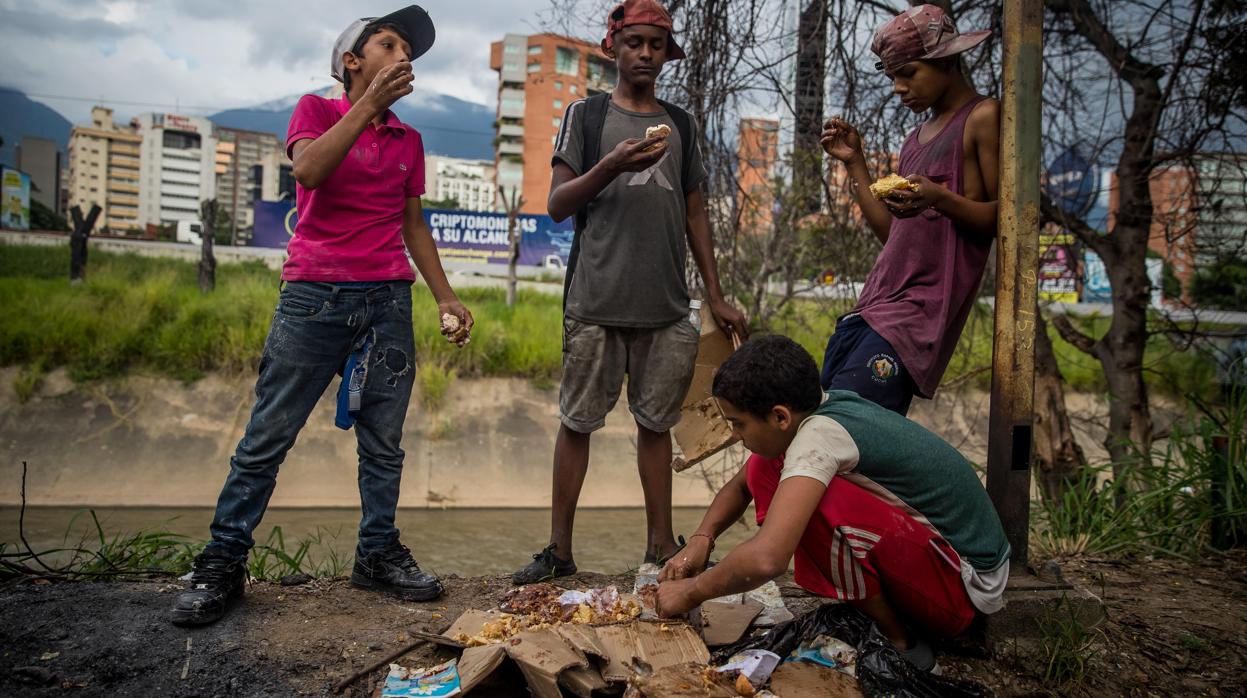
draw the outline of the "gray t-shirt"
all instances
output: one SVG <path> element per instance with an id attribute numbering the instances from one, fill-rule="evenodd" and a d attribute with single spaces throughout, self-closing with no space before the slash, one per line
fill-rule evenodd
<path id="1" fill-rule="evenodd" d="M 663 123 L 671 127 L 667 152 L 657 164 L 644 172 L 619 174 L 589 205 L 587 224 L 581 234 L 579 259 L 572 279 L 565 312 L 572 319 L 596 325 L 626 327 L 660 327 L 672 324 L 689 313 L 689 301 L 685 272 L 687 255 L 685 194 L 699 188 L 706 176 L 698 147 L 694 147 L 687 192 L 681 181 L 683 148 L 677 127 L 665 111 L 643 114 L 624 110 L 610 103 L 601 137 L 599 160 L 627 138 L 643 138 L 647 128 Z M 566 163 L 578 176 L 582 174 L 582 120 L 586 112 L 585 99 L 568 105 L 555 145 L 553 161 Z"/>

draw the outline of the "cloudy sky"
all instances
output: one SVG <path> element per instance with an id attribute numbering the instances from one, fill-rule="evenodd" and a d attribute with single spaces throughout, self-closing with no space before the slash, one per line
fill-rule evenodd
<path id="1" fill-rule="evenodd" d="M 207 114 L 226 108 L 251 105 L 328 85 L 328 61 L 333 40 L 356 17 L 381 15 L 400 7 L 399 2 L 320 0 L 47 0 L 0 0 L 0 84 L 34 95 L 73 96 L 86 102 L 35 96 L 76 122 L 86 119 L 93 100 L 111 100 L 121 115 L 159 108 L 179 108 L 185 114 Z M 540 13 L 550 7 L 549 0 L 424 0 L 422 4 L 434 19 L 438 35 L 434 48 L 416 63 L 415 80 L 419 86 L 475 102 L 493 103 L 497 77 L 488 67 L 488 45 L 508 32 L 531 34 L 539 31 Z"/>

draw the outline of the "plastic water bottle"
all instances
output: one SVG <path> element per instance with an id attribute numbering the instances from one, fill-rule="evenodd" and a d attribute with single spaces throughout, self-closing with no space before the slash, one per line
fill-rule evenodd
<path id="1" fill-rule="evenodd" d="M 697 299 L 692 299 L 690 302 L 690 310 L 688 318 L 690 323 L 694 329 L 700 330 L 702 325 L 701 314 L 702 301 Z"/>

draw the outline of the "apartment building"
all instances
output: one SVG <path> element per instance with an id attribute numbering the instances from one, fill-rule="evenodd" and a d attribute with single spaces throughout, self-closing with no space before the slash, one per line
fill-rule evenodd
<path id="1" fill-rule="evenodd" d="M 495 166 L 494 162 L 433 155 L 425 157 L 425 198 L 439 200 L 455 199 L 462 210 L 489 212 L 495 212 L 497 203 L 495 177 Z"/>
<path id="2" fill-rule="evenodd" d="M 160 226 L 182 220 L 199 220 L 201 201 L 215 197 L 217 166 L 227 162 L 225 153 L 218 153 L 214 125 L 205 118 L 165 113 L 145 113 L 135 118 L 132 123 L 142 139 L 139 179 L 139 224 Z"/>
<path id="3" fill-rule="evenodd" d="M 102 211 L 96 228 L 122 232 L 137 230 L 140 226 L 140 174 L 143 137 L 128 126 L 119 126 L 113 122 L 113 110 L 97 106 L 92 109 L 92 122 L 90 126 L 75 126 L 71 132 L 67 155 L 68 163 L 67 202 L 69 207 L 79 206 L 85 215 L 93 204 L 101 207 Z"/>
<path id="4" fill-rule="evenodd" d="M 498 210 L 505 209 L 502 199 L 518 188 L 524 199 L 523 213 L 545 214 L 549 190 L 550 164 L 554 144 L 567 105 L 578 99 L 613 89 L 617 81 L 617 70 L 614 62 L 605 56 L 596 44 L 550 33 L 531 35 L 507 34 L 503 40 L 491 43 L 490 67 L 499 74 L 495 151 Z"/>
<path id="5" fill-rule="evenodd" d="M 737 205 L 743 230 L 751 232 L 762 232 L 770 226 L 775 200 L 774 179 L 777 175 L 777 165 L 780 121 L 771 119 L 747 118 L 740 121 L 737 150 Z"/>
<path id="6" fill-rule="evenodd" d="M 286 158 L 283 145 L 275 134 L 218 126 L 213 130 L 217 139 L 215 174 L 216 198 L 218 205 L 228 216 L 231 241 L 248 240 L 254 221 L 254 202 L 265 199 L 265 193 L 270 195 L 269 200 L 276 200 L 280 179 L 280 165 Z"/>

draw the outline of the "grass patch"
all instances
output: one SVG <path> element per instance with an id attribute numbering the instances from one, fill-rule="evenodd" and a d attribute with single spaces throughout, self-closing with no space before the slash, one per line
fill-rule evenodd
<path id="1" fill-rule="evenodd" d="M 1038 554 L 1051 557 L 1089 553 L 1105 555 L 1148 555 L 1195 558 L 1215 545 L 1212 532 L 1219 530 L 1227 545 L 1247 543 L 1247 392 L 1226 406 L 1205 407 L 1203 412 L 1176 423 L 1168 439 L 1155 445 L 1151 454 L 1138 454 L 1112 471 L 1097 467 L 1085 467 L 1057 501 L 1041 500 L 1032 521 L 1032 539 Z M 1223 458 L 1211 447 L 1214 436 L 1227 439 L 1227 458 Z"/>
<path id="2" fill-rule="evenodd" d="M 416 385 L 425 407 L 430 411 L 438 411 L 444 404 L 446 395 L 457 374 L 457 369 L 447 367 L 435 361 L 430 361 L 419 365 L 416 376 Z"/>
<path id="3" fill-rule="evenodd" d="M 1046 683 L 1067 687 L 1081 684 L 1091 669 L 1099 650 L 1096 645 L 1102 634 L 1093 626 L 1089 625 L 1080 617 L 1067 597 L 1063 596 L 1048 608 L 1038 620 L 1040 640 L 1045 662 L 1043 678 Z"/>
<path id="4" fill-rule="evenodd" d="M 94 510 L 87 510 L 75 515 L 68 525 L 63 547 L 40 551 L 0 543 L 0 581 L 21 577 L 32 577 L 68 581 L 114 581 L 160 575 L 180 575 L 190 571 L 195 557 L 206 543 L 160 529 L 147 531 L 106 534 Z M 318 527 L 316 533 L 288 544 L 280 527 L 275 526 L 267 539 L 252 549 L 248 562 L 250 576 L 258 580 L 277 581 L 288 575 L 303 573 L 315 577 L 340 577 L 348 570 L 351 560 L 338 554 L 332 542 L 341 533 Z M 93 530 L 76 543 L 69 543 L 69 531 L 73 531 L 79 516 L 89 516 Z"/>
<path id="5" fill-rule="evenodd" d="M 19 374 L 13 381 L 12 386 L 19 404 L 26 404 L 41 384 L 46 372 L 42 362 L 36 361 L 23 367 Z"/>
<path id="6" fill-rule="evenodd" d="M 278 297 L 278 274 L 259 263 L 218 265 L 216 292 L 206 295 L 198 291 L 195 262 L 92 251 L 86 284 L 71 286 L 67 280 L 69 248 L 0 245 L 0 365 L 32 365 L 40 361 L 46 370 L 64 366 L 75 381 L 112 377 L 137 369 L 189 381 L 214 371 L 231 372 L 255 370 Z M 413 323 L 420 362 L 437 364 L 464 376 L 517 376 L 551 380 L 560 373 L 561 298 L 554 295 L 521 290 L 515 307 L 506 307 L 504 288 L 464 288 L 459 296 L 475 315 L 477 323 L 472 343 L 460 351 L 438 333 L 439 315 L 427 287 L 413 285 Z"/>
<path id="7" fill-rule="evenodd" d="M 0 253 L 0 365 L 28 365 L 42 361 L 43 371 L 65 366 L 74 380 L 105 378 L 138 369 L 189 381 L 213 371 L 250 371 L 257 365 L 278 296 L 278 274 L 257 262 L 218 265 L 216 292 L 205 296 L 198 291 L 195 262 L 92 250 L 86 283 L 71 287 L 67 281 L 69 248 L 2 245 Z M 520 289 L 515 307 L 506 306 L 504 288 L 464 288 L 459 295 L 477 319 L 472 342 L 462 350 L 445 341 L 439 332 L 440 317 L 426 286 L 413 285 L 413 322 L 418 359 L 423 364 L 436 364 L 463 377 L 496 376 L 527 377 L 539 387 L 553 384 L 561 372 L 561 298 L 557 295 Z M 1215 361 L 1192 350 L 1181 350 L 1162 335 L 1152 336 L 1146 352 L 1148 386 L 1159 395 L 1182 396 L 1196 385 L 1214 389 Z M 772 317 L 770 330 L 790 336 L 820 361 L 837 317 L 851 308 L 851 302 L 794 299 Z M 993 330 L 991 309 L 980 303 L 972 312 L 945 377 L 945 384 L 962 383 L 989 389 Z M 1050 328 L 1056 357 L 1070 388 L 1101 393 L 1108 389 L 1099 362 L 1068 345 Z M 1074 323 L 1094 337 L 1104 334 L 1109 318 L 1074 318 Z"/>

